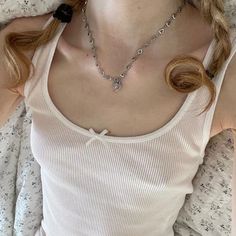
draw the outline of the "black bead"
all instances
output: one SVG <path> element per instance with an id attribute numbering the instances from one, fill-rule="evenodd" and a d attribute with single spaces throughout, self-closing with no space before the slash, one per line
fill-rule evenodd
<path id="1" fill-rule="evenodd" d="M 73 12 L 72 6 L 63 3 L 63 4 L 60 5 L 56 10 L 53 15 L 53 17 L 58 19 L 59 20 L 63 23 L 70 23 L 72 18 Z"/>

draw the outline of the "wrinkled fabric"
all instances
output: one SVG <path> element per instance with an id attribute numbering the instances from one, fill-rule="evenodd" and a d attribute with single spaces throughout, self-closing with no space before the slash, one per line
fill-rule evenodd
<path id="1" fill-rule="evenodd" d="M 30 142 L 31 115 L 30 111 L 26 109 L 24 101 L 22 101 L 16 108 L 15 112 L 11 116 L 5 124 L 0 130 L 0 236 L 10 236 L 14 235 L 19 236 L 32 236 L 40 226 L 40 222 L 42 218 L 42 191 L 40 173 L 40 168 L 33 156 L 31 151 Z"/>
<path id="2" fill-rule="evenodd" d="M 38 164 L 33 157 L 29 146 L 31 120 L 30 115 L 30 111 L 27 112 L 23 101 L 16 109 L 15 113 L 10 117 L 5 126 L 0 129 L 0 235 L 25 235 L 23 236 L 33 235 L 39 226 L 42 216 L 42 198 L 40 176 L 40 169 Z M 230 235 L 230 202 L 231 194 L 230 178 L 231 180 L 233 145 L 231 133 L 228 129 L 210 140 L 206 150 L 206 155 L 196 177 L 193 181 L 194 191 L 191 195 L 186 196 L 186 201 L 180 212 L 177 220 L 174 226 L 176 231 L 176 235 L 181 235 L 185 236 L 190 235 Z M 49 12 L 56 8 L 58 4 L 63 1 L 55 0 L 50 1 L 44 0 L 31 0 L 27 1 L 21 0 L 14 1 L 4 0 L 0 0 L 0 28 L 4 26 L 13 19 L 17 17 L 41 15 Z M 235 27 L 236 22 L 235 11 L 236 5 L 234 0 L 228 0 L 226 3 L 226 16 L 230 19 L 231 27 Z M 222 217 L 223 212 L 227 214 Z M 215 203 L 220 201 L 220 205 Z"/>

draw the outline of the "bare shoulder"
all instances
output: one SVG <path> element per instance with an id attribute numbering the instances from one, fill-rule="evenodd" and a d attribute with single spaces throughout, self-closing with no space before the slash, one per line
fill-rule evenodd
<path id="1" fill-rule="evenodd" d="M 52 13 L 48 13 L 48 14 L 38 16 L 24 17 L 17 18 L 13 20 L 4 28 L 0 31 L 0 54 L 4 53 L 3 52 L 3 47 L 5 39 L 5 38 L 9 33 L 14 32 L 21 32 L 26 31 L 37 30 L 41 29 L 46 22 L 50 17 Z M 9 77 L 5 69 L 4 70 L 3 61 L 2 63 L 0 58 L 0 73 L 2 80 L 0 84 L 0 88 L 1 88 L 1 84 L 5 84 L 9 78 Z M 33 56 L 34 52 L 29 50 L 30 51 L 25 52 L 25 55 L 31 60 Z M 23 87 L 19 87 L 18 91 L 22 96 L 23 94 Z"/>

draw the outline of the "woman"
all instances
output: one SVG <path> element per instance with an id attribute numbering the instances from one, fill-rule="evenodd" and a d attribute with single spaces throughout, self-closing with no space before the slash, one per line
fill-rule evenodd
<path id="1" fill-rule="evenodd" d="M 2 48 L 1 73 L 2 100 L 1 122 L 3 123 L 20 100 L 24 99 L 32 110 L 31 146 L 34 156 L 40 165 L 43 191 L 43 222 L 36 235 L 173 235 L 173 226 L 186 194 L 192 192 L 192 180 L 204 155 L 204 150 L 209 138 L 227 128 L 235 128 L 235 98 L 233 88 L 235 84 L 233 77 L 235 70 L 233 56 L 236 50 L 234 33 L 230 32 L 226 21 L 223 16 L 223 1 L 201 0 L 200 13 L 193 5 L 181 0 L 171 1 L 150 0 L 148 6 L 144 0 L 131 1 L 123 0 L 78 1 L 74 0 L 60 6 L 53 15 L 47 16 L 16 20 L 5 29 L 1 35 Z M 32 60 L 34 71 L 29 67 Z M 17 94 L 9 93 L 15 89 Z"/>

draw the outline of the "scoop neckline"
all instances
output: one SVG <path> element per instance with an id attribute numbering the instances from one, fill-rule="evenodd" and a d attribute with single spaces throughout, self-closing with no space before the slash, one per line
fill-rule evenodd
<path id="1" fill-rule="evenodd" d="M 45 72 L 42 79 L 42 89 L 43 95 L 48 107 L 55 116 L 58 119 L 67 127 L 74 131 L 84 135 L 91 138 L 95 136 L 89 130 L 82 127 L 74 123 L 64 116 L 54 104 L 49 94 L 48 85 L 48 80 L 51 66 L 55 53 L 60 37 L 67 24 L 68 23 L 61 23 L 60 26 L 61 27 L 58 33 L 52 42 L 52 46 L 49 46 L 50 50 L 46 68 L 45 67 Z M 163 126 L 153 131 L 146 134 L 135 136 L 120 136 L 104 135 L 102 136 L 103 140 L 110 142 L 117 143 L 134 143 L 146 141 L 159 137 L 167 132 L 174 127 L 183 116 L 189 107 L 191 103 L 196 95 L 199 89 L 189 93 L 185 99 L 183 103 L 179 109 L 170 120 L 166 122 Z M 208 66 L 209 62 L 210 52 L 215 40 L 214 38 L 210 44 L 208 48 L 202 63 L 205 68 Z M 101 133 L 94 132 L 98 135 Z"/>

